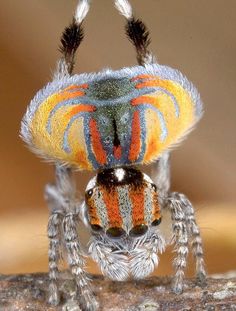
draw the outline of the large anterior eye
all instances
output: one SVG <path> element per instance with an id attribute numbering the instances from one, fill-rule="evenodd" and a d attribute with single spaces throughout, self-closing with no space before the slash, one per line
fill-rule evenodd
<path id="1" fill-rule="evenodd" d="M 151 225 L 154 226 L 158 226 L 161 222 L 162 218 L 161 217 L 159 218 L 154 220 Z"/>
<path id="2" fill-rule="evenodd" d="M 139 224 L 141 225 L 138 225 L 132 228 L 129 233 L 130 236 L 136 237 L 144 235 L 147 231 L 148 230 L 148 226 L 144 224 Z"/>
<path id="3" fill-rule="evenodd" d="M 103 229 L 100 225 L 94 224 L 93 225 L 92 223 L 91 228 L 94 232 L 101 232 Z"/>
<path id="4" fill-rule="evenodd" d="M 122 228 L 118 227 L 113 227 L 109 228 L 106 232 L 107 235 L 112 238 L 119 238 L 123 236 L 124 234 L 125 236 L 125 232 Z"/>

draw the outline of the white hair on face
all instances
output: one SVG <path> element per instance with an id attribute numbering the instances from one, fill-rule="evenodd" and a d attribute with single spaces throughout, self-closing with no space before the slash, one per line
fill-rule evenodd
<path id="1" fill-rule="evenodd" d="M 87 191 L 94 188 L 96 185 L 97 180 L 97 176 L 96 176 L 92 178 L 87 185 L 86 190 Z"/>
<path id="2" fill-rule="evenodd" d="M 124 179 L 125 173 L 124 169 L 120 168 L 116 169 L 115 170 L 115 174 L 118 180 L 118 181 L 122 181 Z"/>
<path id="3" fill-rule="evenodd" d="M 74 18 L 75 17 L 77 23 L 79 24 L 83 21 L 87 14 L 89 10 L 90 6 L 90 0 L 80 0 L 78 3 L 75 14 Z"/>
<path id="4" fill-rule="evenodd" d="M 132 18 L 133 15 L 132 8 L 128 0 L 115 0 L 115 6 L 121 14 L 127 18 L 128 19 Z"/>
<path id="5" fill-rule="evenodd" d="M 143 175 L 144 180 L 150 183 L 153 183 L 152 179 L 146 174 L 144 172 Z"/>

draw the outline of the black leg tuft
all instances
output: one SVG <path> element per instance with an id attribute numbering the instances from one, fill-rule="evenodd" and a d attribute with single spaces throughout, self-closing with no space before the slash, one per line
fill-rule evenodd
<path id="1" fill-rule="evenodd" d="M 71 72 L 73 68 L 74 64 L 74 59 L 75 53 L 77 49 L 82 41 L 84 36 L 82 25 L 77 23 L 75 19 L 73 19 L 72 23 L 67 27 L 65 29 L 62 35 L 61 40 L 61 44 L 59 48 L 60 51 L 63 55 L 66 61 L 66 62 L 69 66 L 69 71 Z"/>
<path id="2" fill-rule="evenodd" d="M 126 28 L 126 33 L 128 37 L 135 47 L 137 52 L 137 58 L 139 63 L 143 65 L 145 57 L 149 54 L 148 47 L 151 41 L 150 37 L 149 36 L 149 32 L 146 27 L 144 23 L 140 20 L 133 17 L 127 21 Z"/>

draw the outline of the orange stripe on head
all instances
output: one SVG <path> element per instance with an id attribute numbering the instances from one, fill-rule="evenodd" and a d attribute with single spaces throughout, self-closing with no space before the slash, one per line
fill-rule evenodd
<path id="1" fill-rule="evenodd" d="M 131 139 L 129 155 L 129 159 L 130 161 L 134 161 L 137 160 L 138 157 L 140 152 L 141 146 L 141 131 L 140 120 L 139 111 L 135 111 L 133 115 L 132 126 L 131 135 Z"/>
<path id="2" fill-rule="evenodd" d="M 146 224 L 145 220 L 144 219 L 144 201 L 145 197 L 144 190 L 143 186 L 137 187 L 139 188 L 130 187 L 129 194 L 132 204 L 132 217 L 133 227 L 142 224 Z"/>
<path id="3" fill-rule="evenodd" d="M 90 119 L 89 124 L 90 131 L 91 137 L 91 142 L 95 157 L 99 164 L 105 165 L 106 163 L 106 153 L 102 146 L 101 137 L 97 127 L 96 121 L 94 119 Z"/>
<path id="4" fill-rule="evenodd" d="M 88 212 L 91 226 L 92 225 L 100 225 L 101 227 L 101 223 L 97 213 L 97 210 L 95 202 L 93 199 L 89 199 L 87 200 Z"/>
<path id="5" fill-rule="evenodd" d="M 119 207 L 119 203 L 118 194 L 116 190 L 117 189 L 112 189 L 109 191 L 106 190 L 108 189 L 103 189 L 102 194 L 103 198 L 107 211 L 109 226 L 110 227 L 122 227 L 123 222 L 120 214 Z"/>

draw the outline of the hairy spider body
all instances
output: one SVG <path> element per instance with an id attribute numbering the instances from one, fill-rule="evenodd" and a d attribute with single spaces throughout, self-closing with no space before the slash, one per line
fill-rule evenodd
<path id="1" fill-rule="evenodd" d="M 31 102 L 22 121 L 21 136 L 33 151 L 45 159 L 55 163 L 56 178 L 54 184 L 48 184 L 45 189 L 45 197 L 48 203 L 50 214 L 48 225 L 49 251 L 49 303 L 56 305 L 61 301 L 57 283 L 59 276 L 59 261 L 63 255 L 68 264 L 77 286 L 78 304 L 85 311 L 96 311 L 99 305 L 94 295 L 85 270 L 85 256 L 78 233 L 80 222 L 84 223 L 91 235 L 88 247 L 88 253 L 98 264 L 103 274 L 114 280 L 121 281 L 131 278 L 139 279 L 148 276 L 158 264 L 158 254 L 163 252 L 166 245 L 172 243 L 175 251 L 173 289 L 176 293 L 181 293 L 183 289 L 184 274 L 190 242 L 193 254 L 196 260 L 196 271 L 198 279 L 204 284 L 205 275 L 202 245 L 199 229 L 195 221 L 194 210 L 190 202 L 184 195 L 170 192 L 169 151 L 185 137 L 202 116 L 202 105 L 198 91 L 179 71 L 166 66 L 158 65 L 148 48 L 150 41 L 148 32 L 142 21 L 135 18 L 128 0 L 115 0 L 115 6 L 127 20 L 126 33 L 136 49 L 139 66 L 114 71 L 107 69 L 99 73 L 72 75 L 74 65 L 75 53 L 83 38 L 83 30 L 81 25 L 89 9 L 89 0 L 80 0 L 72 23 L 65 30 L 62 36 L 60 49 L 62 56 L 55 71 L 53 81 L 37 93 Z M 84 200 L 78 202 L 73 170 L 94 170 L 97 174 L 88 182 Z M 172 226 L 171 238 L 167 240 L 162 231 L 162 218 L 167 211 L 170 215 Z M 141 172 L 136 165 L 153 163 L 152 178 Z"/>

